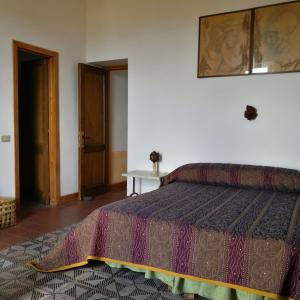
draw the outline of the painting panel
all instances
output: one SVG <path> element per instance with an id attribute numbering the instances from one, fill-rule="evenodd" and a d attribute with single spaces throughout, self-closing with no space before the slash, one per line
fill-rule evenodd
<path id="1" fill-rule="evenodd" d="M 252 72 L 253 74 L 262 73 L 275 73 L 300 71 L 300 1 L 259 8 L 255 8 L 254 37 L 253 65 Z"/>
<path id="2" fill-rule="evenodd" d="M 246 75 L 250 73 L 250 50 L 251 28 L 251 10 L 245 10 L 236 12 L 200 17 L 199 27 L 199 47 L 198 70 L 198 77 L 226 76 L 231 75 Z"/>

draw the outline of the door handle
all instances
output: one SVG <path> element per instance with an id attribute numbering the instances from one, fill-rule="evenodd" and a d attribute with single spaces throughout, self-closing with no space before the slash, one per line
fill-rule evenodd
<path id="1" fill-rule="evenodd" d="M 85 136 L 84 131 L 80 131 L 78 136 L 79 142 L 79 144 L 80 148 L 84 149 L 85 147 L 84 138 Z"/>
<path id="2" fill-rule="evenodd" d="M 88 140 L 92 140 L 92 137 L 88 136 L 86 136 L 84 131 L 80 131 L 79 134 L 79 143 L 80 147 L 84 149 L 85 147 L 85 141 Z"/>
<path id="3" fill-rule="evenodd" d="M 87 140 L 91 140 L 93 138 L 84 134 L 86 133 L 83 131 L 82 130 L 81 134 L 83 141 Z"/>

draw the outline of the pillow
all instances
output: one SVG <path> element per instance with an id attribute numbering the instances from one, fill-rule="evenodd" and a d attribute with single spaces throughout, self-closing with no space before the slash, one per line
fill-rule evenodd
<path id="1" fill-rule="evenodd" d="M 273 167 L 248 165 L 228 164 L 204 163 L 197 163 L 191 164 L 184 165 L 178 168 L 165 177 L 163 178 L 162 185 L 165 185 L 177 181 L 189 182 L 206 184 L 219 185 L 260 189 L 276 191 L 287 191 L 300 193 L 300 171 L 289 169 Z"/>

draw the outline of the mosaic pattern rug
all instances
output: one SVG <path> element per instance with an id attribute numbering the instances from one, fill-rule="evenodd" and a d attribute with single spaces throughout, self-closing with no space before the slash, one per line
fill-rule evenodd
<path id="1" fill-rule="evenodd" d="M 71 225 L 63 229 L 43 235 L 31 240 L 0 251 L 0 300 L 34 300 L 38 299 L 49 300 L 67 300 L 106 299 L 139 300 L 166 300 L 170 299 L 175 300 L 181 300 L 184 298 L 169 292 L 167 286 L 158 280 L 145 279 L 144 274 L 135 272 L 125 269 L 119 269 L 111 268 L 105 264 L 97 261 L 86 266 L 62 272 L 52 273 L 38 273 L 24 265 L 25 263 L 47 253 L 56 241 L 64 235 L 75 225 Z M 206 299 L 198 296 L 197 300 L 204 300 Z"/>

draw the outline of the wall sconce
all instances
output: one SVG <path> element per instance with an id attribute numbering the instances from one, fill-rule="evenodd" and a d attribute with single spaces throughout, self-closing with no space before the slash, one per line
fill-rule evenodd
<path id="1" fill-rule="evenodd" d="M 258 115 L 257 113 L 257 109 L 255 107 L 247 105 L 246 108 L 246 109 L 244 113 L 244 117 L 250 121 L 254 120 L 256 119 Z"/>

